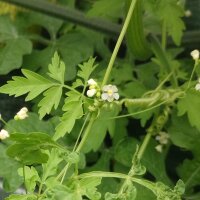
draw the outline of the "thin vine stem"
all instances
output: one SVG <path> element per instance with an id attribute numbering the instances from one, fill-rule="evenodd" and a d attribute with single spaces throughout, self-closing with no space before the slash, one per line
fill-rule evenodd
<path id="1" fill-rule="evenodd" d="M 116 44 L 113 52 L 109 63 L 103 80 L 102 83 L 102 88 L 107 82 L 109 77 L 113 66 L 117 55 L 122 42 L 126 32 L 132 15 L 136 4 L 137 0 L 132 0 L 131 4 L 130 5 L 128 13 L 123 26 L 120 34 Z"/>
<path id="2" fill-rule="evenodd" d="M 81 174 L 76 177 L 81 179 L 95 177 L 108 178 L 112 178 L 110 177 L 114 178 L 125 179 L 130 179 L 130 180 L 143 186 L 148 188 L 149 189 L 153 191 L 155 190 L 155 184 L 147 180 L 133 177 L 131 177 L 128 175 L 120 173 L 112 172 L 97 171 L 93 172 L 90 172 Z"/>
<path id="3" fill-rule="evenodd" d="M 78 144 L 78 140 L 79 141 L 85 127 L 87 122 L 90 115 L 91 114 L 88 114 L 85 119 L 80 131 L 77 139 L 73 148 L 73 150 L 74 152 Z"/>
<path id="4" fill-rule="evenodd" d="M 142 144 L 139 149 L 138 154 L 138 159 L 140 160 L 142 157 L 144 153 L 151 138 L 152 134 L 149 132 L 148 131 L 144 139 Z"/>
<path id="5" fill-rule="evenodd" d="M 186 90 L 190 89 L 189 88 L 193 77 L 197 66 L 198 66 L 199 62 L 198 58 L 196 61 L 195 59 L 195 63 L 190 77 Z"/>
<path id="6" fill-rule="evenodd" d="M 93 124 L 96 118 L 96 114 L 93 114 L 93 116 L 92 114 L 89 122 L 87 126 L 81 141 L 75 151 L 76 152 L 80 152 L 80 151 L 82 148 L 87 139 Z"/>

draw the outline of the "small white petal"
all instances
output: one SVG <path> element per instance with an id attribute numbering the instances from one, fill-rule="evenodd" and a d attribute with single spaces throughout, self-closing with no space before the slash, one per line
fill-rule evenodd
<path id="1" fill-rule="evenodd" d="M 116 86 L 114 85 L 112 85 L 112 91 L 114 92 L 118 92 L 118 90 Z"/>
<path id="2" fill-rule="evenodd" d="M 107 100 L 109 101 L 107 102 L 112 102 L 114 100 L 113 96 L 108 96 Z"/>
<path id="3" fill-rule="evenodd" d="M 109 90 L 109 85 L 104 85 L 106 86 L 103 86 L 102 90 L 106 92 L 107 91 Z"/>
<path id="4" fill-rule="evenodd" d="M 91 89 L 87 91 L 87 96 L 89 97 L 93 97 L 96 93 L 97 92 L 96 89 Z"/>
<path id="5" fill-rule="evenodd" d="M 118 93 L 114 93 L 113 96 L 115 100 L 118 100 L 119 98 L 119 94 Z"/>
<path id="6" fill-rule="evenodd" d="M 108 94 L 107 93 L 103 93 L 101 96 L 102 100 L 107 100 L 108 98 Z"/>
<path id="7" fill-rule="evenodd" d="M 92 85 L 96 86 L 97 84 L 96 80 L 95 82 L 94 79 L 90 79 L 87 81 L 88 85 L 92 86 L 90 85 Z"/>
<path id="8" fill-rule="evenodd" d="M 200 54 L 199 50 L 195 49 L 197 50 L 193 50 L 191 53 L 191 55 L 194 60 L 198 60 L 200 55 Z"/>
<path id="9" fill-rule="evenodd" d="M 23 107 L 21 110 L 24 112 L 28 112 L 28 111 L 27 107 Z"/>

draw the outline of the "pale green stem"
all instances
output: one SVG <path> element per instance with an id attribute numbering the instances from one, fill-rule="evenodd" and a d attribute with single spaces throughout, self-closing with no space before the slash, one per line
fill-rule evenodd
<path id="1" fill-rule="evenodd" d="M 82 148 L 84 144 L 87 139 L 90 132 L 92 126 L 95 120 L 96 116 L 94 113 L 91 117 L 91 118 L 84 133 L 83 137 L 81 141 L 75 151 L 77 152 L 81 152 L 80 151 Z"/>
<path id="2" fill-rule="evenodd" d="M 138 154 L 138 159 L 140 160 L 142 157 L 144 153 L 151 138 L 152 134 L 149 132 L 148 131 L 144 139 L 142 144 L 139 149 Z"/>
<path id="3" fill-rule="evenodd" d="M 197 65 L 198 67 L 199 61 L 200 60 L 196 59 L 195 62 L 191 75 L 187 86 L 186 90 L 188 90 L 190 86 L 192 78 L 193 78 Z"/>
<path id="4" fill-rule="evenodd" d="M 60 183 L 62 184 L 63 182 L 68 169 L 70 166 L 70 164 L 68 162 L 63 171 L 63 173 L 62 178 Z"/>
<path id="5" fill-rule="evenodd" d="M 120 173 L 112 172 L 95 171 L 93 172 L 91 172 L 78 175 L 77 178 L 83 179 L 85 178 L 98 177 L 111 178 L 111 177 L 113 178 L 128 179 L 141 185 L 153 191 L 155 190 L 155 184 L 147 180 L 146 180 L 139 178 L 131 177 L 128 175 Z"/>
<path id="6" fill-rule="evenodd" d="M 103 81 L 102 82 L 102 88 L 105 84 L 106 85 L 107 82 L 112 69 L 114 63 L 118 52 L 124 37 L 128 27 L 131 17 L 133 13 L 134 7 L 135 9 L 135 5 L 137 1 L 138 0 L 132 0 L 128 13 L 123 26 L 120 34 L 116 44 L 113 52 L 109 63 L 105 74 L 104 77 Z"/>
<path id="7" fill-rule="evenodd" d="M 157 91 L 161 89 L 164 84 L 173 74 L 173 72 L 170 72 L 164 80 L 162 81 L 161 82 L 156 88 L 155 91 Z"/>
<path id="8" fill-rule="evenodd" d="M 79 141 L 83 131 L 87 122 L 90 115 L 88 114 L 85 119 L 80 131 L 77 139 L 75 144 L 73 148 L 73 150 L 74 152 L 78 144 L 78 140 Z"/>
<path id="9" fill-rule="evenodd" d="M 87 139 L 88 135 L 90 132 L 92 126 L 95 120 L 96 116 L 94 113 L 91 117 L 91 118 L 84 133 L 83 137 L 81 141 L 76 149 L 74 147 L 73 151 L 77 152 L 81 152 L 80 151 L 84 144 Z M 61 185 L 64 180 L 65 174 L 66 176 L 67 171 L 70 166 L 70 165 L 68 162 L 66 165 L 57 177 L 56 180 L 57 178 L 57 180 L 61 178 Z"/>
<path id="10" fill-rule="evenodd" d="M 136 112 L 127 114 L 125 115 L 120 115 L 115 117 L 107 118 L 108 119 L 116 119 L 132 116 L 137 115 L 151 110 L 155 108 L 159 107 L 164 104 L 168 102 L 170 100 L 167 100 L 162 102 L 158 104 L 156 104 L 156 105 L 149 108 L 145 109 L 141 111 Z"/>
<path id="11" fill-rule="evenodd" d="M 67 85 L 62 85 L 62 87 L 66 88 L 75 92 L 78 94 L 80 94 L 80 92 L 79 92 L 75 89 L 74 88 Z M 57 85 L 60 86 L 60 84 Z"/>

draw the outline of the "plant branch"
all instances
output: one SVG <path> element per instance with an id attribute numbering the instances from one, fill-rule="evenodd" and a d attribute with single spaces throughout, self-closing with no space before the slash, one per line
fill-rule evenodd
<path id="1" fill-rule="evenodd" d="M 124 24 L 121 31 L 118 39 L 113 52 L 109 63 L 103 80 L 102 82 L 102 86 L 104 86 L 107 82 L 111 71 L 113 66 L 118 52 L 121 45 L 126 32 L 130 21 L 136 4 L 137 0 L 132 0 L 132 1 L 129 8 L 126 19 L 125 20 Z"/>
<path id="2" fill-rule="evenodd" d="M 0 0 L 4 2 L 14 4 L 23 7 L 33 10 L 61 19 L 75 23 L 92 29 L 100 31 L 107 34 L 116 35 L 120 32 L 121 27 L 118 25 L 114 23 L 105 20 L 94 18 L 90 18 L 85 15 L 81 12 L 79 11 L 65 6 L 65 7 L 47 2 L 46 1 L 36 0 Z"/>
<path id="3" fill-rule="evenodd" d="M 87 18 L 84 13 L 81 12 L 70 8 L 68 7 L 64 7 L 53 4 L 45 1 L 37 0 L 0 0 L 4 2 L 13 4 L 39 12 L 46 14 L 53 17 L 72 22 L 79 25 L 84 26 L 91 29 L 102 32 L 103 33 L 112 35 L 117 37 L 119 34 L 122 26 L 108 21 L 106 20 L 102 20 L 91 18 Z M 182 41 L 182 45 L 185 46 L 197 46 L 197 45 L 200 41 L 200 31 L 188 31 L 184 33 Z M 169 36 L 167 39 L 167 44 L 170 46 L 175 46 L 172 40 Z"/>

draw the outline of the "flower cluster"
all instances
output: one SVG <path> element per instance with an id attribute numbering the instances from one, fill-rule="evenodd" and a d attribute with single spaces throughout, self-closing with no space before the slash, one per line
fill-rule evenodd
<path id="1" fill-rule="evenodd" d="M 168 134 L 165 132 L 161 131 L 156 137 L 155 139 L 160 143 L 155 147 L 156 150 L 161 153 L 163 149 L 163 146 L 167 144 L 169 139 L 169 134 Z"/>
<path id="2" fill-rule="evenodd" d="M 98 89 L 98 85 L 96 81 L 93 80 L 95 79 L 89 79 L 87 83 L 88 83 L 89 87 L 89 90 L 87 90 L 87 95 L 88 97 L 92 97 L 97 94 Z"/>
<path id="3" fill-rule="evenodd" d="M 17 113 L 14 118 L 16 120 L 22 120 L 28 117 L 28 113 L 27 115 L 28 109 L 25 107 L 24 107 L 18 112 Z"/>
<path id="4" fill-rule="evenodd" d="M 114 85 L 109 85 L 111 84 L 103 86 L 102 90 L 102 94 L 100 93 L 100 89 L 96 81 L 93 80 L 95 79 L 90 79 L 88 80 L 89 90 L 87 90 L 87 95 L 88 97 L 92 97 L 96 96 L 97 97 L 101 97 L 101 100 L 111 102 L 115 100 L 118 100 L 119 98 L 118 90 L 116 86 Z"/>
<path id="5" fill-rule="evenodd" d="M 3 129 L 0 131 L 0 140 L 3 140 L 9 137 L 9 135 L 8 131 L 7 131 Z"/>

